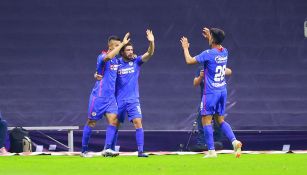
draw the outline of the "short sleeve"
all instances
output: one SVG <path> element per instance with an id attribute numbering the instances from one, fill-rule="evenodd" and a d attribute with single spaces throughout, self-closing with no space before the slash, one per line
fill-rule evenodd
<path id="1" fill-rule="evenodd" d="M 203 63 L 209 60 L 210 58 L 210 51 L 208 50 L 203 51 L 201 54 L 200 54 L 196 56 L 195 57 L 196 61 L 199 63 Z"/>
<path id="2" fill-rule="evenodd" d="M 140 66 L 144 63 L 142 60 L 142 56 L 137 56 L 139 57 L 135 58 L 135 62 Z"/>
<path id="3" fill-rule="evenodd" d="M 103 74 L 102 69 L 104 67 L 105 63 L 103 60 L 105 58 L 106 54 L 100 54 L 97 59 L 97 63 L 96 68 L 97 74 L 98 74 L 102 75 Z"/>

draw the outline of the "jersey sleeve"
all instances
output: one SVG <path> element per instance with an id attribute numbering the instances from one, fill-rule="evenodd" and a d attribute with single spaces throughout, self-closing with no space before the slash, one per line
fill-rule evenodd
<path id="1" fill-rule="evenodd" d="M 103 60 L 105 58 L 106 54 L 100 54 L 97 59 L 96 71 L 98 75 L 99 74 L 102 75 L 103 74 L 102 69 L 104 67 L 105 63 Z"/>
<path id="2" fill-rule="evenodd" d="M 195 57 L 196 61 L 199 63 L 203 63 L 209 60 L 210 58 L 210 51 L 208 50 L 203 51 L 201 54 L 200 54 L 196 56 Z"/>
<path id="3" fill-rule="evenodd" d="M 138 56 L 138 57 L 134 59 L 137 61 L 135 61 L 140 67 L 144 62 L 142 60 L 142 56 Z"/>

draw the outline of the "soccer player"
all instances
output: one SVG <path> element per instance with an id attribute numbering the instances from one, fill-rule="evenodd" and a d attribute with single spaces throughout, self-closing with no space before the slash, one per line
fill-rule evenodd
<path id="1" fill-rule="evenodd" d="M 195 147 L 193 147 L 196 151 L 203 150 L 205 149 L 205 147 L 204 132 L 202 122 L 202 117 L 201 112 L 199 107 L 198 115 L 196 120 L 198 128 L 197 139 L 196 138 L 197 143 Z M 204 88 L 204 68 L 203 66 L 199 66 L 197 70 L 193 81 L 193 85 L 196 87 L 200 86 L 201 97 L 200 95 L 201 99 L 202 99 Z M 223 146 L 221 142 L 222 137 L 222 133 L 218 123 L 217 120 L 217 118 L 215 117 L 212 123 L 213 123 L 214 142 L 215 146 L 218 149 L 222 149 Z M 230 68 L 226 68 L 225 74 L 226 76 L 230 76 L 232 74 L 232 70 Z"/>
<path id="2" fill-rule="evenodd" d="M 211 123 L 212 121 L 212 117 L 216 116 L 219 124 L 222 131 L 232 143 L 236 157 L 240 157 L 242 144 L 241 142 L 237 140 L 229 124 L 224 120 L 224 116 L 226 107 L 227 91 L 226 87 L 225 74 L 228 57 L 228 50 L 221 45 L 225 37 L 225 34 L 223 30 L 216 28 L 203 28 L 203 35 L 208 41 L 211 48 L 194 57 L 190 56 L 189 49 L 190 44 L 185 36 L 180 39 L 184 53 L 185 60 L 187 64 L 196 64 L 198 63 L 204 65 L 204 89 L 203 96 L 201 104 L 201 109 L 202 121 L 206 143 L 208 147 L 208 153 L 204 158 L 213 158 L 217 157 L 215 150 L 213 138 L 213 131 Z"/>
<path id="3" fill-rule="evenodd" d="M 105 148 L 102 152 L 103 156 L 115 156 L 119 154 L 110 149 L 116 130 L 116 126 L 118 122 L 117 117 L 118 108 L 115 96 L 115 84 L 117 76 L 118 61 L 115 57 L 119 52 L 122 47 L 130 41 L 129 37 L 130 33 L 127 33 L 124 38 L 122 42 L 121 42 L 119 37 L 115 36 L 109 37 L 108 42 L 108 49 L 107 53 L 103 53 L 98 56 L 97 61 L 97 74 L 102 76 L 102 80 L 97 80 L 93 89 L 90 96 L 88 112 L 88 119 L 85 126 L 83 130 L 82 145 L 82 150 L 81 157 L 92 157 L 88 153 L 88 145 L 92 130 L 95 126 L 97 121 L 101 119 L 105 115 L 108 122 L 108 124 L 106 131 Z"/>
<path id="4" fill-rule="evenodd" d="M 147 52 L 140 56 L 135 56 L 132 43 L 128 43 L 124 46 L 122 48 L 120 52 L 121 56 L 118 60 L 119 61 L 118 74 L 116 85 L 116 95 L 118 106 L 118 119 L 120 123 L 123 123 L 127 114 L 128 116 L 128 120 L 133 123 L 136 130 L 136 139 L 138 150 L 138 157 L 148 157 L 148 155 L 144 153 L 144 133 L 142 125 L 142 116 L 140 104 L 139 99 L 139 90 L 138 81 L 140 70 L 142 64 L 148 61 L 153 54 L 155 46 L 154 41 L 154 36 L 152 30 L 147 30 L 146 32 L 149 45 Z M 116 135 L 113 141 L 113 147 L 116 142 L 117 137 Z M 116 134 L 119 133 L 117 129 Z M 98 79 L 101 77 L 97 77 Z M 119 128 L 119 122 L 118 125 Z"/>

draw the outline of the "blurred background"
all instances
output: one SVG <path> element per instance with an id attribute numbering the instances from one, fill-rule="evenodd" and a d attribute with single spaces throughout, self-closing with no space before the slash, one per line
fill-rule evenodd
<path id="1" fill-rule="evenodd" d="M 131 32 L 131 37 L 136 53 L 140 55 L 147 51 L 148 45 L 145 32 L 147 28 L 152 29 L 155 35 L 156 49 L 153 58 L 142 67 L 140 78 L 140 96 L 142 110 L 144 117 L 144 130 L 155 133 L 171 131 L 181 133 L 190 130 L 197 114 L 197 109 L 200 102 L 200 89 L 193 86 L 193 80 L 198 66 L 189 66 L 185 64 L 179 38 L 184 35 L 190 39 L 191 54 L 196 55 L 209 48 L 201 33 L 203 27 L 217 27 L 226 31 L 226 38 L 223 44 L 229 51 L 228 67 L 234 71 L 228 79 L 228 96 L 227 119 L 235 131 L 281 131 L 289 133 L 299 131 L 303 132 L 307 130 L 307 40 L 304 36 L 304 22 L 307 17 L 307 0 L 301 0 L 230 0 L 190 0 L 166 0 L 162 1 L 138 0 L 125 1 L 113 0 L 65 0 L 31 0 L 27 1 L 9 0 L 0 0 L 0 110 L 10 126 L 78 126 L 82 128 L 86 120 L 89 96 L 95 81 L 93 77 L 95 70 L 97 57 L 102 51 L 107 49 L 107 39 L 111 34 L 123 37 L 126 32 Z M 97 130 L 104 130 L 106 121 L 98 122 Z M 122 130 L 134 130 L 131 124 L 126 123 Z"/>

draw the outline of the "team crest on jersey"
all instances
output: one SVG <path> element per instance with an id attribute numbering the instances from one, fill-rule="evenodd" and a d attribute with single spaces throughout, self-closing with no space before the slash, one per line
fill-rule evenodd
<path id="1" fill-rule="evenodd" d="M 132 60 L 131 62 L 130 60 L 129 65 L 132 66 L 133 64 Z"/>
<path id="2" fill-rule="evenodd" d="M 219 55 L 215 57 L 216 64 L 217 63 L 223 63 L 227 62 L 227 58 L 228 60 L 227 56 L 225 57 Z"/>
<path id="3" fill-rule="evenodd" d="M 92 116 L 96 116 L 97 115 L 96 112 L 92 112 L 91 114 Z"/>

